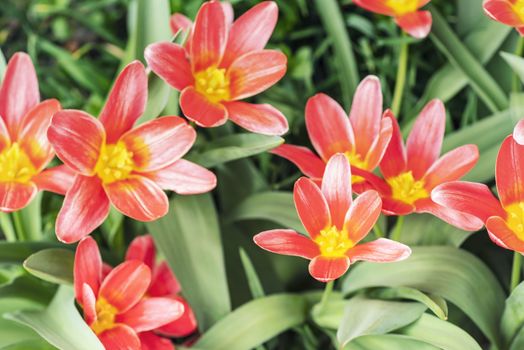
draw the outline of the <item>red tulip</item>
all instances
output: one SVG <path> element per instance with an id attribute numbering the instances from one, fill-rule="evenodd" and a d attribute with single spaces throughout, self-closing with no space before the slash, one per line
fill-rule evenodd
<path id="1" fill-rule="evenodd" d="M 239 101 L 266 90 L 280 80 L 286 72 L 287 58 L 283 53 L 273 50 L 264 50 L 277 21 L 278 9 L 274 2 L 262 2 L 248 11 L 231 24 L 223 5 L 217 1 L 211 1 L 203 4 L 198 13 L 190 36 L 188 51 L 181 46 L 170 42 L 155 43 L 146 48 L 145 57 L 152 70 L 173 87 L 181 92 L 180 103 L 183 112 L 191 120 L 204 127 L 214 127 L 224 124 L 228 118 L 240 126 L 252 132 L 271 135 L 281 135 L 288 131 L 287 120 L 280 111 L 268 104 L 253 104 Z"/>
<path id="2" fill-rule="evenodd" d="M 419 9 L 431 1 L 429 0 L 354 0 L 355 4 L 365 9 L 376 13 L 393 17 L 398 26 L 399 26 L 410 35 L 418 39 L 425 38 L 431 30 L 432 22 L 432 17 L 430 11 L 419 11 Z"/>
<path id="3" fill-rule="evenodd" d="M 484 0 L 483 5 L 484 11 L 488 16 L 496 21 L 515 28 L 519 33 L 520 35 L 524 35 L 524 1 L 520 0 Z"/>
<path id="4" fill-rule="evenodd" d="M 304 236 L 292 230 L 280 229 L 267 231 L 257 234 L 254 238 L 255 243 L 264 249 L 275 253 L 302 257 L 310 260 L 309 271 L 314 278 L 322 282 L 327 282 L 341 277 L 347 270 L 351 263 L 361 260 L 377 262 L 392 262 L 402 260 L 410 255 L 411 251 L 408 247 L 400 243 L 387 239 L 380 239 L 366 243 L 358 244 L 370 231 L 380 215 L 381 209 L 381 201 L 377 192 L 373 190 L 366 191 L 353 201 L 352 197 L 351 182 L 346 180 L 351 177 L 350 165 L 345 155 L 339 153 L 333 156 L 328 162 L 323 178 L 321 188 L 310 179 L 304 177 L 295 182 L 294 193 L 295 205 L 300 219 L 310 237 Z"/>
<path id="5" fill-rule="evenodd" d="M 156 252 L 154 242 L 151 236 L 146 235 L 134 238 L 127 251 L 126 260 L 138 260 L 143 262 L 152 270 L 152 280 L 146 295 L 153 297 L 166 297 L 177 301 L 184 305 L 184 313 L 178 318 L 170 323 L 158 328 L 146 335 L 140 335 L 143 348 L 148 349 L 157 349 L 156 344 L 160 344 L 165 343 L 165 349 L 172 342 L 166 342 L 158 334 L 164 335 L 170 337 L 185 337 L 193 333 L 197 330 L 197 323 L 196 318 L 190 306 L 184 298 L 179 295 L 181 288 L 176 278 L 165 261 L 158 263 L 156 261 Z M 158 349 L 164 349 L 159 347 Z"/>
<path id="6" fill-rule="evenodd" d="M 168 199 L 162 189 L 171 190 L 181 194 L 192 194 L 206 192 L 214 188 L 217 182 L 214 174 L 199 166 L 180 158 L 192 147 L 197 133 L 182 118 L 173 116 L 159 118 L 133 128 L 136 121 L 144 112 L 147 98 L 147 79 L 144 67 L 140 62 L 136 61 L 127 66 L 119 76 L 98 119 L 82 111 L 66 110 L 56 113 L 52 119 L 47 135 L 59 158 L 76 172 L 74 185 L 67 191 L 64 203 L 57 219 L 56 230 L 59 240 L 68 243 L 78 241 L 98 227 L 108 215 L 111 203 L 118 211 L 134 219 L 142 221 L 152 221 L 166 214 L 168 210 Z"/>
<path id="7" fill-rule="evenodd" d="M 382 96 L 380 82 L 376 76 L 368 76 L 359 85 L 354 96 L 349 118 L 343 109 L 335 100 L 324 94 L 318 94 L 308 100 L 305 112 L 306 127 L 312 144 L 320 157 L 305 147 L 284 144 L 276 148 L 271 152 L 292 161 L 307 176 L 320 183 L 327 162 L 331 156 L 337 153 L 344 153 L 350 162 L 352 167 L 365 171 L 371 172 L 379 165 L 392 135 L 392 126 L 390 118 L 382 118 Z M 353 174 L 352 182 L 357 192 L 361 192 L 364 178 Z"/>
<path id="8" fill-rule="evenodd" d="M 75 257 L 74 272 L 74 285 L 77 302 L 82 306 L 85 320 L 107 350 L 142 350 L 140 339 L 138 333 L 148 332 L 170 323 L 180 317 L 184 311 L 184 305 L 178 301 L 165 297 L 144 297 L 151 283 L 151 272 L 148 266 L 139 260 L 128 260 L 114 268 L 106 277 L 102 278 L 102 261 L 96 242 L 90 237 L 86 237 L 78 245 Z"/>
<path id="9" fill-rule="evenodd" d="M 363 174 L 366 178 L 381 195 L 383 202 L 383 211 L 389 215 L 406 215 L 413 212 L 422 213 L 430 213 L 449 223 L 462 229 L 474 231 L 481 228 L 482 224 L 477 218 L 437 204 L 431 200 L 431 192 L 437 185 L 459 179 L 472 169 L 478 160 L 478 149 L 476 145 L 465 145 L 448 152 L 439 158 L 445 129 L 446 114 L 444 106 L 440 100 L 432 100 L 423 110 L 415 122 L 405 147 L 397 121 L 390 111 L 386 111 L 386 116 L 393 122 L 393 137 L 379 166 L 384 179 L 372 174 Z"/>
<path id="10" fill-rule="evenodd" d="M 40 102 L 39 88 L 36 73 L 30 58 L 27 54 L 18 52 L 8 62 L 0 92 L 0 212 L 11 212 L 26 207 L 41 189 L 64 195 L 73 182 L 74 173 L 64 165 L 44 170 L 54 156 L 54 152 L 46 136 L 47 128 L 53 114 L 61 109 L 60 103 L 56 100 L 52 99 Z"/>
<path id="11" fill-rule="evenodd" d="M 432 193 L 433 200 L 442 205 L 477 217 L 484 223 L 492 240 L 497 244 L 507 249 L 524 253 L 524 146 L 517 143 L 512 136 L 508 136 L 503 142 L 498 155 L 496 165 L 496 184 L 500 202 L 485 184 L 454 181 L 436 187 Z"/>

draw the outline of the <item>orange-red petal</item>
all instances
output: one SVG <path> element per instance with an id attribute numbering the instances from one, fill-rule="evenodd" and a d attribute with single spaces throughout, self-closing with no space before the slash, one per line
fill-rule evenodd
<path id="1" fill-rule="evenodd" d="M 515 232 L 514 232 L 509 228 L 504 220 L 501 217 L 495 216 L 489 218 L 486 223 L 486 227 L 489 233 L 491 238 L 498 244 L 508 249 L 522 253 L 524 253 L 524 241 L 519 239 Z"/>
<path id="2" fill-rule="evenodd" d="M 45 170 L 33 177 L 33 181 L 37 186 L 40 191 L 47 191 L 63 195 L 67 194 L 66 193 L 73 184 L 75 180 L 76 174 L 72 169 L 65 165 L 60 165 Z"/>
<path id="3" fill-rule="evenodd" d="M 431 30 L 432 24 L 432 17 L 431 12 L 427 11 L 418 11 L 410 13 L 395 18 L 396 23 L 406 32 L 413 37 L 418 39 L 422 39 L 428 36 Z"/>
<path id="4" fill-rule="evenodd" d="M 319 255 L 320 253 L 318 246 L 310 239 L 292 230 L 280 229 L 276 229 L 274 230 L 265 231 L 258 234 L 253 237 L 254 242 L 261 248 L 274 253 L 285 255 L 296 256 L 308 259 L 312 259 Z"/>
<path id="5" fill-rule="evenodd" d="M 326 163 L 332 155 L 339 152 L 350 152 L 354 150 L 354 136 L 352 128 L 347 115 L 341 106 L 333 99 L 327 95 L 320 93 L 308 99 L 305 111 L 305 118 L 306 126 L 312 145 Z"/>
<path id="6" fill-rule="evenodd" d="M 180 296 L 172 296 L 173 299 L 176 300 L 184 305 L 184 312 L 182 316 L 176 320 L 166 325 L 161 327 L 156 330 L 158 333 L 177 338 L 185 337 L 193 333 L 197 330 L 197 321 L 195 316 L 190 306 L 184 298 Z"/>
<path id="7" fill-rule="evenodd" d="M 141 343 L 141 350 L 175 350 L 175 347 L 169 339 L 160 337 L 153 332 L 144 332 L 139 334 L 139 336 Z"/>
<path id="8" fill-rule="evenodd" d="M 188 30 L 192 28 L 193 24 L 193 23 L 189 18 L 184 15 L 180 13 L 174 13 L 170 18 L 170 27 L 173 35 L 175 35 L 181 30 Z"/>
<path id="9" fill-rule="evenodd" d="M 118 315 L 116 319 L 116 323 L 122 323 L 127 325 L 134 329 L 138 333 L 153 330 L 169 323 L 181 317 L 184 311 L 184 305 L 178 301 L 171 298 L 161 297 L 154 297 L 143 299 L 130 309 L 124 313 Z"/>
<path id="10" fill-rule="evenodd" d="M 496 179 L 497 191 L 500 199 L 503 206 L 507 206 L 514 203 L 524 201 L 524 146 L 519 144 L 509 135 L 503 142 L 499 151 L 496 163 Z"/>
<path id="11" fill-rule="evenodd" d="M 367 166 L 367 170 L 372 171 L 377 167 L 384 156 L 391 139 L 393 132 L 393 128 L 392 124 L 391 119 L 387 118 L 383 118 L 380 123 L 380 128 L 379 133 L 372 143 L 365 159 Z"/>
<path id="12" fill-rule="evenodd" d="M 147 265 L 152 271 L 155 263 L 156 253 L 155 245 L 152 237 L 146 234 L 135 238 L 130 244 L 126 252 L 125 260 L 137 260 L 141 261 Z"/>
<path id="13" fill-rule="evenodd" d="M 329 282 L 337 279 L 345 274 L 348 269 L 350 265 L 350 259 L 346 257 L 334 258 L 328 258 L 321 256 L 317 256 L 310 262 L 309 267 L 309 271 L 312 277 L 316 279 L 321 282 Z"/>
<path id="14" fill-rule="evenodd" d="M 128 260 L 115 267 L 106 277 L 100 286 L 99 297 L 104 298 L 107 302 L 118 310 L 120 314 L 124 313 L 136 305 L 144 296 L 151 282 L 151 271 L 145 264 L 138 260 Z"/>
<path id="15" fill-rule="evenodd" d="M 235 60 L 231 65 L 227 73 L 230 81 L 230 99 L 235 100 L 244 99 L 255 95 L 267 89 L 275 84 L 285 75 L 287 67 L 287 58 L 282 52 L 274 50 L 262 50 L 247 53 Z"/>
<path id="16" fill-rule="evenodd" d="M 347 255 L 350 259 L 352 263 L 359 261 L 368 261 L 382 263 L 395 262 L 407 259 L 411 254 L 411 249 L 407 246 L 401 243 L 387 239 L 381 238 L 374 241 L 358 245 L 348 251 Z"/>
<path id="17" fill-rule="evenodd" d="M 0 182 L 0 211 L 5 212 L 10 212 L 19 210 L 23 208 L 29 204 L 38 192 L 37 186 L 33 182 L 28 183 L 10 182 Z"/>
<path id="18" fill-rule="evenodd" d="M 295 206 L 300 219 L 306 230 L 312 239 L 315 239 L 321 230 L 328 228 L 332 225 L 332 221 L 328 204 L 319 187 L 310 179 L 303 177 L 295 182 L 293 195 Z"/>
<path id="19" fill-rule="evenodd" d="M 88 286 L 94 295 L 98 294 L 99 287 L 102 279 L 102 260 L 99 249 L 95 240 L 91 237 L 83 238 L 78 245 L 75 254 L 74 267 L 73 271 L 74 275 L 74 286 L 76 299 L 80 305 L 83 305 L 84 285 Z"/>
<path id="20" fill-rule="evenodd" d="M 104 188 L 110 201 L 116 209 L 125 215 L 137 220 L 146 222 L 155 220 L 167 214 L 169 206 L 168 199 L 166 195 L 158 185 L 148 178 L 141 176 L 134 176 L 127 179 L 107 184 L 104 184 Z"/>
<path id="21" fill-rule="evenodd" d="M 196 131 L 182 118 L 175 116 L 167 116 L 151 120 L 125 133 L 120 140 L 125 143 L 127 150 L 133 153 L 133 160 L 136 172 L 146 172 L 158 170 L 167 166 L 173 163 L 189 151 L 196 139 Z"/>
<path id="22" fill-rule="evenodd" d="M 289 127 L 286 117 L 276 108 L 269 104 L 256 104 L 234 101 L 236 102 L 226 102 L 224 105 L 228 112 L 229 119 L 236 124 L 249 131 L 256 133 L 268 135 L 283 135 L 288 131 Z"/>
<path id="23" fill-rule="evenodd" d="M 275 27 L 278 17 L 278 8 L 275 2 L 271 1 L 265 1 L 248 10 L 233 23 L 230 30 L 227 44 L 221 64 L 222 67 L 229 67 L 235 59 L 248 52 L 262 50 L 267 43 Z"/>
<path id="24" fill-rule="evenodd" d="M 203 95 L 198 92 L 191 86 L 186 88 L 181 92 L 180 99 L 180 106 L 185 116 L 192 121 L 193 121 L 198 125 L 204 127 L 214 127 L 222 125 L 227 121 L 228 116 L 226 108 L 221 104 L 211 102 Z"/>
<path id="25" fill-rule="evenodd" d="M 398 122 L 390 110 L 387 110 L 384 114 L 384 118 L 391 120 L 392 128 L 392 135 L 388 146 L 380 163 L 380 170 L 384 177 L 387 178 L 394 177 L 405 171 L 407 166 L 407 157 L 405 148 Z"/>
<path id="26" fill-rule="evenodd" d="M 353 3 L 369 11 L 384 15 L 393 16 L 394 12 L 390 7 L 386 5 L 384 0 L 354 0 Z"/>
<path id="27" fill-rule="evenodd" d="M 90 325 L 97 320 L 96 303 L 96 298 L 95 294 L 90 286 L 86 283 L 84 283 L 81 290 L 82 294 L 81 295 L 81 300 L 77 295 L 77 300 L 82 307 L 84 312 L 84 317 L 87 324 Z"/>
<path id="28" fill-rule="evenodd" d="M 345 217 L 344 228 L 348 235 L 350 240 L 355 244 L 362 240 L 371 230 L 380 216 L 382 206 L 382 202 L 378 193 L 373 190 L 368 190 L 356 198 Z"/>
<path id="29" fill-rule="evenodd" d="M 26 53 L 18 52 L 13 55 L 9 61 L 5 72 L 0 90 L 0 116 L 3 118 L 9 132 L 11 139 L 15 139 L 22 120 L 26 113 L 38 104 L 40 97 L 37 76 L 31 58 Z"/>
<path id="30" fill-rule="evenodd" d="M 415 202 L 416 212 L 421 213 L 429 213 L 454 226 L 466 231 L 478 231 L 484 226 L 484 222 L 476 216 L 466 213 L 450 208 L 442 206 L 432 201 L 430 197 L 425 199 L 422 199 Z"/>
<path id="31" fill-rule="evenodd" d="M 99 116 L 100 122 L 104 125 L 107 135 L 107 143 L 111 144 L 116 142 L 122 134 L 131 129 L 135 122 L 144 112 L 146 107 L 148 88 L 147 76 L 143 64 L 138 61 L 133 61 L 124 68 L 117 78 L 113 86 L 106 102 Z"/>
<path id="32" fill-rule="evenodd" d="M 89 234 L 103 223 L 109 213 L 110 203 L 100 181 L 97 177 L 86 177 L 78 174 L 72 186 L 67 192 L 62 207 L 58 215 L 56 223 L 56 233 L 59 240 L 65 243 L 73 243 L 81 239 Z"/>
<path id="33" fill-rule="evenodd" d="M 186 54 L 186 50 L 179 45 L 169 42 L 160 42 L 149 45 L 145 51 L 144 56 L 150 68 L 160 77 L 177 90 L 182 90 L 186 87 L 193 84 L 194 80 L 191 70 L 191 66 Z"/>
<path id="34" fill-rule="evenodd" d="M 152 281 L 150 287 L 148 291 L 148 296 L 168 296 L 177 294 L 181 292 L 181 287 L 178 281 L 168 265 L 164 260 L 157 265 L 153 271 Z"/>
<path id="35" fill-rule="evenodd" d="M 305 147 L 285 144 L 284 144 L 270 151 L 272 153 L 288 160 L 295 164 L 303 174 L 315 180 L 320 180 L 323 175 L 325 167 L 325 163 L 316 155 L 312 151 Z"/>
<path id="36" fill-rule="evenodd" d="M 382 211 L 387 215 L 396 215 L 398 216 L 411 214 L 415 210 L 415 206 L 408 204 L 404 202 L 393 199 L 389 197 L 382 197 Z"/>
<path id="37" fill-rule="evenodd" d="M 125 325 L 119 324 L 114 327 L 98 335 L 99 338 L 103 345 L 105 349 L 110 350 L 141 350 L 141 344 L 137 334 L 133 330 L 133 329 Z"/>
<path id="38" fill-rule="evenodd" d="M 87 176 L 92 176 L 100 154 L 101 148 L 105 141 L 106 137 L 103 125 L 95 118 L 84 112 L 76 110 L 63 110 L 54 114 L 47 132 L 47 136 L 57 155 L 62 161 L 72 169 L 77 172 Z"/>
<path id="39" fill-rule="evenodd" d="M 351 168 L 348 160 L 344 154 L 338 153 L 331 157 L 327 164 L 322 181 L 321 188 L 322 193 L 326 200 L 329 207 L 332 223 L 335 226 L 340 229 L 344 226 L 344 222 L 346 214 L 351 206 L 352 200 L 351 173 Z"/>
<path id="40" fill-rule="evenodd" d="M 483 3 L 483 8 L 485 13 L 491 18 L 497 21 L 510 26 L 515 27 L 522 26 L 524 23 L 518 15 L 513 9 L 512 0 L 485 0 Z"/>

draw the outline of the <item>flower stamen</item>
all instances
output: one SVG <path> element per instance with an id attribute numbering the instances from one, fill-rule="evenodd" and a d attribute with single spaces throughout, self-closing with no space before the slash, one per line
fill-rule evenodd
<path id="1" fill-rule="evenodd" d="M 9 147 L 4 150 L 0 155 L 0 182 L 10 182 L 12 181 L 22 183 L 28 183 L 37 172 L 28 156 L 16 141 Z"/>
<path id="2" fill-rule="evenodd" d="M 344 257 L 346 252 L 355 245 L 353 241 L 348 237 L 348 233 L 344 230 L 339 230 L 336 226 L 332 226 L 328 228 L 323 230 L 322 230 L 315 240 L 320 250 L 322 256 L 330 258 L 337 257 Z"/>
<path id="3" fill-rule="evenodd" d="M 217 103 L 223 101 L 227 101 L 230 97 L 229 79 L 226 74 L 226 69 L 217 68 L 213 66 L 199 72 L 195 73 L 195 90 L 207 97 L 207 99 L 213 103 Z"/>
<path id="4" fill-rule="evenodd" d="M 96 166 L 95 171 L 104 183 L 108 184 L 113 182 L 127 179 L 134 168 L 133 153 L 127 150 L 126 145 L 122 142 L 118 142 L 117 144 L 107 145 L 103 147 Z"/>
<path id="5" fill-rule="evenodd" d="M 427 191 L 424 186 L 425 184 L 423 180 L 415 180 L 411 171 L 407 171 L 395 177 L 386 179 L 392 190 L 392 198 L 404 202 L 408 204 L 414 204 L 417 200 L 430 197 Z"/>

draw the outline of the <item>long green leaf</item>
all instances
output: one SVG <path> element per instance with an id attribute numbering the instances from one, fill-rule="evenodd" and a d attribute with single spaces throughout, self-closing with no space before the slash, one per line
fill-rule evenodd
<path id="1" fill-rule="evenodd" d="M 63 284 L 73 284 L 74 253 L 70 250 L 55 248 L 42 250 L 32 255 L 24 261 L 24 268 L 33 275 L 49 282 Z"/>
<path id="2" fill-rule="evenodd" d="M 510 344 L 512 340 L 522 328 L 524 325 L 524 281 L 514 289 L 506 301 L 500 324 L 502 336 L 506 344 Z"/>
<path id="3" fill-rule="evenodd" d="M 196 196 L 176 196 L 170 202 L 170 211 L 166 216 L 154 222 L 148 223 L 147 226 L 154 238 L 158 248 L 163 254 L 183 287 L 184 294 L 195 312 L 201 331 L 205 330 L 226 315 L 231 310 L 224 261 L 217 214 L 210 194 Z"/>
<path id="4" fill-rule="evenodd" d="M 31 255 L 41 250 L 49 248 L 54 248 L 63 247 L 64 245 L 58 243 L 46 242 L 10 242 L 0 241 L 0 263 L 22 263 Z"/>
<path id="5" fill-rule="evenodd" d="M 379 335 L 363 336 L 358 338 L 346 346 L 343 350 L 416 350 L 443 350 L 439 348 L 413 339 L 405 336 L 399 335 L 390 334 L 386 335 Z"/>
<path id="6" fill-rule="evenodd" d="M 521 57 L 510 53 L 504 52 L 499 53 L 502 57 L 508 64 L 514 72 L 515 72 L 522 82 L 524 82 L 524 58 Z"/>

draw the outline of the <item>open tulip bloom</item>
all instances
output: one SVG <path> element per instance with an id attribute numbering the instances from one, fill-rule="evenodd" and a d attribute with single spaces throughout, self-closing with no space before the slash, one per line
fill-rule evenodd
<path id="1" fill-rule="evenodd" d="M 352 176 L 349 162 L 344 154 L 336 154 L 328 162 L 322 181 L 321 188 L 309 178 L 304 177 L 295 182 L 294 193 L 294 200 L 298 215 L 310 237 L 307 237 L 289 229 L 279 229 L 267 231 L 257 234 L 254 238 L 255 243 L 262 248 L 275 253 L 302 257 L 310 260 L 309 271 L 314 278 L 322 282 L 329 282 L 342 276 L 348 269 L 351 264 L 360 260 L 378 262 L 393 262 L 405 259 L 410 255 L 411 251 L 406 245 L 387 239 L 380 239 L 366 243 L 358 244 L 371 230 L 379 217 L 381 212 L 381 201 L 377 192 L 373 190 L 366 191 L 353 201 L 351 183 L 348 179 Z"/>
<path id="2" fill-rule="evenodd" d="M 248 11 L 231 24 L 223 5 L 217 1 L 211 1 L 203 4 L 196 17 L 189 40 L 188 47 L 168 42 L 156 43 L 147 47 L 145 57 L 152 70 L 174 88 L 180 91 L 180 106 L 186 117 L 203 127 L 215 127 L 223 124 L 229 119 L 240 126 L 252 132 L 271 135 L 281 135 L 288 131 L 288 123 L 283 114 L 270 104 L 255 104 L 239 101 L 264 91 L 280 80 L 286 72 L 287 60 L 285 55 L 279 51 L 263 49 L 271 36 L 278 17 L 278 8 L 274 2 L 262 2 Z"/>
<path id="3" fill-rule="evenodd" d="M 381 195 L 383 202 L 383 211 L 389 215 L 406 215 L 414 212 L 421 213 L 430 213 L 447 222 L 464 230 L 474 231 L 482 228 L 482 223 L 475 217 L 450 208 L 439 205 L 431 199 L 431 192 L 437 185 L 459 179 L 472 169 L 478 160 L 478 149 L 476 145 L 465 145 L 450 151 L 439 158 L 445 130 L 446 115 L 443 103 L 438 100 L 432 100 L 422 111 L 415 122 L 405 146 L 397 121 L 390 111 L 386 111 L 386 115 L 393 123 L 393 135 L 380 165 L 380 170 L 384 179 L 370 173 L 363 173 L 368 181 Z"/>
<path id="4" fill-rule="evenodd" d="M 215 187 L 216 179 L 213 173 L 195 164 L 180 158 L 192 147 L 197 133 L 184 119 L 175 116 L 161 117 L 133 128 L 136 121 L 145 111 L 147 96 L 147 79 L 144 66 L 136 60 L 127 66 L 118 77 L 98 119 L 82 111 L 74 110 L 64 110 L 54 114 L 47 135 L 59 158 L 77 174 L 74 183 L 67 192 L 56 222 L 57 237 L 63 242 L 70 243 L 77 241 L 96 229 L 107 217 L 111 204 L 123 214 L 140 221 L 152 221 L 166 214 L 168 210 L 168 199 L 163 189 L 175 191 L 180 194 L 193 194 L 207 192 Z"/>
<path id="5" fill-rule="evenodd" d="M 514 27 L 518 31 L 521 36 L 524 35 L 524 0 L 484 0 L 483 5 L 484 12 L 491 18 L 499 22 L 509 26 Z"/>
<path id="6" fill-rule="evenodd" d="M 170 297 L 158 297 L 146 296 L 151 280 L 151 271 L 146 264 L 138 260 L 127 260 L 110 271 L 105 277 L 102 273 L 103 269 L 101 257 L 96 242 L 90 237 L 86 237 L 79 244 L 75 255 L 74 272 L 74 283 L 76 299 L 83 309 L 85 320 L 92 330 L 98 337 L 106 349 L 115 350 L 139 350 L 144 348 L 141 344 L 140 333 L 152 331 L 170 323 L 182 316 L 184 311 L 184 304 Z M 165 350 L 165 348 L 153 346 L 160 340 L 155 338 L 151 343 L 145 344 L 151 349 Z M 148 341 L 152 334 L 148 334 L 142 340 Z"/>
<path id="7" fill-rule="evenodd" d="M 7 66 L 0 93 L 0 211 L 9 212 L 21 209 L 28 205 L 40 189 L 64 195 L 72 182 L 75 174 L 65 166 L 59 166 L 44 170 L 54 156 L 54 152 L 46 136 L 47 128 L 53 114 L 61 109 L 59 102 L 53 99 L 40 102 L 39 88 L 36 73 L 30 58 L 26 53 L 16 53 L 10 60 Z"/>
<path id="8" fill-rule="evenodd" d="M 491 239 L 497 244 L 503 247 L 517 252 L 524 253 L 524 146 L 517 143 L 512 136 L 508 136 L 504 141 L 499 151 L 496 163 L 496 186 L 500 201 L 493 195 L 488 186 L 478 183 L 454 181 L 441 185 L 434 189 L 432 197 L 435 202 L 445 206 L 477 217 L 484 223 Z"/>
<path id="9" fill-rule="evenodd" d="M 324 94 L 318 94 L 308 100 L 305 112 L 305 118 L 306 126 L 312 145 L 320 157 L 305 147 L 283 144 L 271 152 L 291 161 L 299 167 L 303 174 L 318 182 L 321 181 L 327 161 L 336 153 L 343 153 L 348 159 L 353 169 L 357 168 L 362 171 L 372 172 L 379 164 L 389 143 L 392 133 L 392 124 L 389 118 L 383 118 L 382 95 L 380 81 L 376 76 L 367 76 L 359 85 L 354 96 L 349 118 L 343 109 L 335 100 Z M 365 181 L 363 177 L 354 175 L 352 178 L 353 188 L 360 193 Z"/>
<path id="10" fill-rule="evenodd" d="M 384 15 L 393 17 L 398 26 L 400 27 L 411 36 L 419 39 L 424 38 L 429 34 L 432 24 L 432 17 L 430 11 L 420 11 L 419 9 L 431 1 L 429 0 L 354 0 L 355 4 L 369 11 Z"/>

